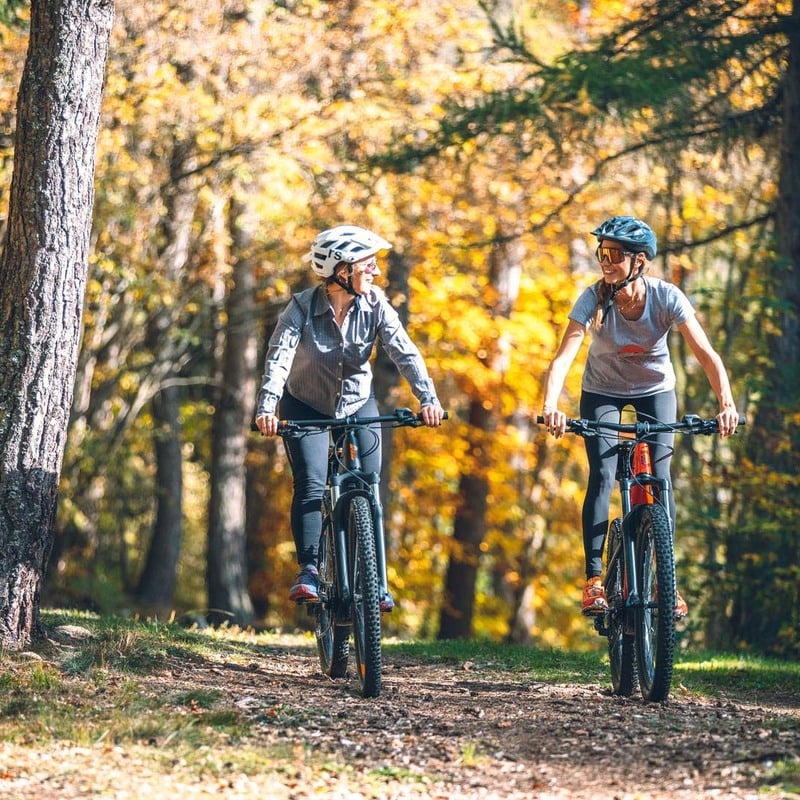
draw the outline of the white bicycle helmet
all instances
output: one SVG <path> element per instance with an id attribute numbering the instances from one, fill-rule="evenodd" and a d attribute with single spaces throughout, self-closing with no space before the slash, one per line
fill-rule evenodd
<path id="1" fill-rule="evenodd" d="M 308 258 L 315 273 L 321 277 L 328 278 L 332 276 L 337 265 L 344 263 L 351 264 L 373 255 L 382 250 L 388 250 L 393 246 L 386 240 L 369 230 L 353 225 L 340 225 L 321 232 L 314 238 Z"/>

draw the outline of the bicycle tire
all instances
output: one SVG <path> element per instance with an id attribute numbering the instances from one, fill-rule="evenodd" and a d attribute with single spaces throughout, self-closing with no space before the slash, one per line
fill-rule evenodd
<path id="1" fill-rule="evenodd" d="M 636 659 L 640 690 L 645 701 L 657 702 L 665 700 L 669 694 L 674 663 L 676 579 L 670 522 L 666 512 L 661 505 L 640 506 L 636 529 L 636 566 L 642 603 L 636 608 L 635 637 Z"/>
<path id="2" fill-rule="evenodd" d="M 622 550 L 622 518 L 617 518 L 612 521 L 606 546 L 606 577 L 604 582 L 609 609 L 607 613 L 607 631 L 609 659 L 613 694 L 627 697 L 632 695 L 637 689 L 637 678 L 635 661 L 634 638 L 627 623 L 628 612 L 624 588 L 624 562 Z"/>
<path id="3" fill-rule="evenodd" d="M 315 609 L 316 616 L 315 631 L 318 655 L 323 674 L 333 678 L 340 678 L 346 676 L 349 658 L 349 644 L 351 625 L 341 624 L 337 612 L 336 583 L 336 556 L 333 527 L 330 516 L 326 515 L 323 520 L 322 533 L 319 546 L 318 565 L 320 584 L 320 600 Z"/>
<path id="4" fill-rule="evenodd" d="M 382 667 L 380 601 L 380 589 L 378 575 L 374 531 L 370 505 L 365 497 L 357 496 L 351 501 L 348 516 L 348 545 L 351 574 L 353 631 L 357 672 L 362 695 L 367 698 L 378 697 L 381 691 Z"/>

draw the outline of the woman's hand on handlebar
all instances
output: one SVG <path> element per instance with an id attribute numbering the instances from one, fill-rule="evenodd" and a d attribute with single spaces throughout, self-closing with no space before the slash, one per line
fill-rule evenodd
<path id="1" fill-rule="evenodd" d="M 719 435 L 723 437 L 729 436 L 735 433 L 740 420 L 739 414 L 734 406 L 727 406 L 719 412 L 716 417 Z"/>
<path id="2" fill-rule="evenodd" d="M 556 409 L 549 407 L 545 407 L 542 412 L 542 417 L 547 430 L 557 438 L 561 438 L 565 434 L 566 430 L 567 418 L 566 414 Z"/>
<path id="3" fill-rule="evenodd" d="M 421 418 L 428 427 L 439 427 L 444 417 L 444 411 L 438 403 L 425 405 L 421 409 Z"/>
<path id="4" fill-rule="evenodd" d="M 273 414 L 267 414 L 256 417 L 255 423 L 262 436 L 274 436 L 277 434 L 279 421 L 278 417 Z"/>

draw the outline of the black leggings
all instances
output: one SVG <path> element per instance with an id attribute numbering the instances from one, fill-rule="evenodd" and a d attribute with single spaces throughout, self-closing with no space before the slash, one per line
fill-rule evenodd
<path id="1" fill-rule="evenodd" d="M 612 492 L 616 483 L 617 452 L 616 435 L 604 436 L 584 438 L 589 467 L 589 477 L 582 512 L 582 524 L 587 578 L 600 575 L 602 571 L 602 555 L 609 524 L 609 508 Z M 583 418 L 613 422 L 620 422 L 622 409 L 627 406 L 634 407 L 638 419 L 671 422 L 676 419 L 677 404 L 674 390 L 644 397 L 628 398 L 611 397 L 585 392 L 581 396 L 580 413 Z M 653 474 L 659 479 L 670 479 L 670 467 L 674 437 L 672 433 L 653 435 L 650 441 Z M 672 529 L 675 530 L 675 507 L 673 493 L 669 492 L 669 511 L 672 521 Z"/>
<path id="2" fill-rule="evenodd" d="M 319 431 L 310 430 L 297 437 L 285 437 L 284 442 L 292 470 L 293 480 L 293 495 L 291 509 L 291 526 L 299 565 L 316 564 L 321 533 L 321 504 L 327 476 L 328 453 L 330 437 L 327 430 Z M 377 425 L 368 428 L 358 428 L 356 432 L 363 469 L 368 472 L 381 472 L 381 429 Z M 280 402 L 280 417 L 286 419 L 319 419 L 327 417 L 286 392 Z M 372 397 L 355 413 L 355 417 L 371 417 L 379 414 L 375 399 Z"/>

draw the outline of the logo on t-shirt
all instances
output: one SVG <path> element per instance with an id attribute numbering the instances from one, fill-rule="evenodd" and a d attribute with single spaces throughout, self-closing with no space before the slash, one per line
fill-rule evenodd
<path id="1" fill-rule="evenodd" d="M 624 357 L 633 358 L 641 355 L 645 353 L 645 349 L 638 345 L 630 344 L 622 347 L 619 351 L 619 355 Z"/>

